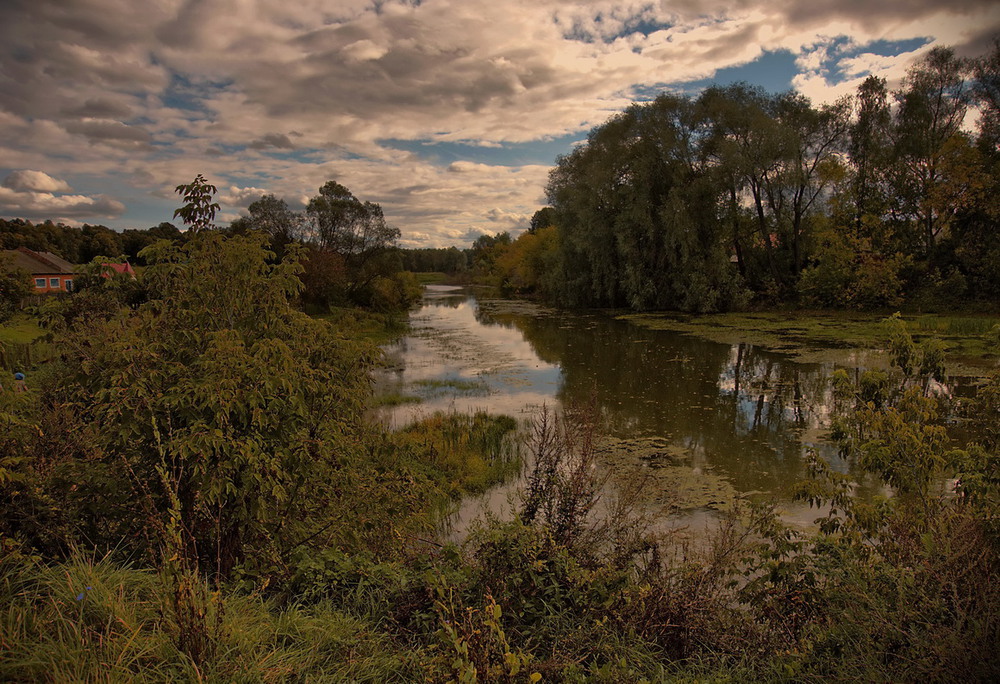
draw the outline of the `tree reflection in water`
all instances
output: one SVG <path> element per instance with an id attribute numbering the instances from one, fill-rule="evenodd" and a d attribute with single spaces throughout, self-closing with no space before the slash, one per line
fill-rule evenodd
<path id="1" fill-rule="evenodd" d="M 549 310 L 520 303 L 486 300 L 480 303 L 462 290 L 437 290 L 425 300 L 423 308 L 412 316 L 413 333 L 387 351 L 398 360 L 394 382 L 397 391 L 429 378 L 478 378 L 488 390 L 479 396 L 428 397 L 423 404 L 389 408 L 387 420 L 398 423 L 431 411 L 484 409 L 527 418 L 542 405 L 581 403 L 593 397 L 612 437 L 623 438 L 662 436 L 689 454 L 690 466 L 728 477 L 737 491 L 772 499 L 804 523 L 817 514 L 790 502 L 793 485 L 806 477 L 804 453 L 813 447 L 838 470 L 849 473 L 851 467 L 838 456 L 836 447 L 823 439 L 834 401 L 830 380 L 835 364 L 802 364 L 747 343 L 727 345 L 673 332 L 642 328 L 600 312 L 580 313 Z"/>

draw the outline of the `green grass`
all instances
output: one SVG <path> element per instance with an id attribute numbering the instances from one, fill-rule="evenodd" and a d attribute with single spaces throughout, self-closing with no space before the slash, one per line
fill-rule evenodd
<path id="1" fill-rule="evenodd" d="M 345 307 L 343 308 L 332 308 L 329 313 L 313 314 L 313 318 L 327 321 L 346 336 L 352 339 L 367 340 L 380 345 L 389 343 L 397 339 L 406 332 L 408 325 L 404 316 L 399 314 L 390 314 L 373 312 L 357 308 Z"/>
<path id="2" fill-rule="evenodd" d="M 58 345 L 50 342 L 42 341 L 47 332 L 39 326 L 36 319 L 24 314 L 20 314 L 0 327 L 0 368 L 8 372 L 28 371 L 53 358 L 58 351 Z"/>
<path id="3" fill-rule="evenodd" d="M 520 471 L 521 457 L 516 440 L 517 421 L 509 416 L 495 416 L 480 411 L 473 414 L 453 413 L 449 414 L 439 413 L 414 423 L 395 434 L 394 438 L 402 450 L 412 452 L 413 458 L 432 470 L 432 479 L 441 484 L 454 495 L 466 492 L 479 493 L 503 482 Z"/>
<path id="4" fill-rule="evenodd" d="M 992 316 L 974 316 L 926 315 L 913 316 L 910 326 L 916 332 L 939 335 L 970 336 L 982 336 L 990 332 L 995 326 L 1000 325 L 1000 317 Z"/>
<path id="5" fill-rule="evenodd" d="M 462 394 L 488 394 L 489 390 L 488 384 L 481 380 L 465 380 L 453 378 L 451 379 L 437 379 L 419 380 L 412 383 L 414 386 L 423 390 L 429 394 L 443 394 L 455 392 Z"/>
<path id="6" fill-rule="evenodd" d="M 4 343 L 25 344 L 31 343 L 45 334 L 45 331 L 38 325 L 37 320 L 21 313 L 20 315 L 16 316 L 6 323 L 0 326 L 0 342 Z"/>
<path id="7" fill-rule="evenodd" d="M 223 592 L 208 620 L 214 648 L 199 666 L 177 648 L 179 625 L 173 613 L 169 583 L 162 575 L 77 553 L 66 563 L 46 566 L 23 560 L 0 561 L 0 677 L 2 681 L 211 682 L 357 681 L 362 682 L 411 681 L 420 679 L 419 661 L 414 652 L 398 646 L 375 625 L 343 613 L 327 602 L 308 607 L 284 606 L 258 596 Z"/>
<path id="8" fill-rule="evenodd" d="M 423 401 L 420 397 L 404 394 L 397 392 L 381 394 L 373 396 L 371 403 L 373 408 L 384 407 L 391 407 L 414 403 L 420 403 Z"/>

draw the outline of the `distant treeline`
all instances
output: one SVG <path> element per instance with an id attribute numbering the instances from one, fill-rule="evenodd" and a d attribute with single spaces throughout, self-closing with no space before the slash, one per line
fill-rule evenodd
<path id="1" fill-rule="evenodd" d="M 25 247 L 34 251 L 51 252 L 75 264 L 87 263 L 97 256 L 127 256 L 133 264 L 143 265 L 144 261 L 138 254 L 141 250 L 160 239 L 180 239 L 182 234 L 172 223 L 164 222 L 148 229 L 129 229 L 119 232 L 102 225 L 85 224 L 81 227 L 74 227 L 49 220 L 36 224 L 24 219 L 0 220 L 0 249 L 8 250 Z"/>
<path id="2" fill-rule="evenodd" d="M 322 186 L 303 212 L 292 211 L 285 201 L 269 194 L 250 204 L 247 215 L 233 220 L 227 228 L 213 224 L 214 210 L 201 227 L 229 235 L 244 235 L 256 232 L 264 233 L 274 261 L 280 260 L 293 244 L 304 250 L 301 300 L 314 310 L 356 305 L 383 310 L 399 309 L 419 295 L 419 288 L 412 277 L 404 277 L 398 246 L 399 230 L 387 223 L 379 204 L 359 200 L 344 186 L 332 180 Z M 146 265 L 143 249 L 166 238 L 180 244 L 188 242 L 196 231 L 179 229 L 167 221 L 146 230 L 129 229 L 119 232 L 102 225 L 84 225 L 79 228 L 49 221 L 35 224 L 23 219 L 0 220 L 0 249 L 15 249 L 21 247 L 54 253 L 75 264 L 86 264 L 98 256 L 115 258 L 124 257 L 140 267 Z M 215 189 L 199 176 L 191 188 L 214 195 Z"/>
<path id="3" fill-rule="evenodd" d="M 631 107 L 590 132 L 586 143 L 558 160 L 546 187 L 550 207 L 536 214 L 532 229 L 514 241 L 500 237 L 473 264 L 479 274 L 513 291 L 534 292 L 562 305 L 712 311 L 738 308 L 754 302 L 868 308 L 949 305 L 970 300 L 1000 301 L 1000 42 L 989 55 L 973 60 L 960 59 L 948 48 L 935 48 L 910 70 L 898 90 L 890 92 L 882 78 L 868 77 L 853 96 L 817 108 L 801 93 L 770 94 L 746 84 L 709 88 L 696 98 L 670 94 Z M 974 117 L 975 132 L 964 125 Z"/>
<path id="4" fill-rule="evenodd" d="M 146 265 L 140 252 L 155 241 L 163 239 L 184 240 L 186 236 L 173 223 L 165 222 L 147 229 L 128 229 L 117 231 L 102 225 L 84 224 L 81 228 L 47 220 L 36 224 L 24 219 L 0 219 L 0 249 L 14 249 L 24 247 L 35 251 L 52 252 L 74 264 L 84 264 L 99 256 L 124 256 L 135 265 Z M 258 229 L 269 233 L 272 238 L 272 249 L 279 251 L 293 241 L 320 247 L 318 231 L 306 230 L 307 216 L 290 210 L 285 202 L 272 195 L 266 195 L 252 205 L 249 214 L 233 221 L 223 232 L 239 234 Z M 416 272 L 440 272 L 452 275 L 467 272 L 475 250 L 454 247 L 440 248 L 404 249 L 395 247 L 394 238 L 391 234 L 378 245 L 389 257 L 393 270 Z"/>
<path id="5" fill-rule="evenodd" d="M 456 274 L 464 272 L 468 269 L 469 265 L 470 250 L 461 250 L 455 247 L 437 248 L 405 249 L 400 250 L 401 264 L 404 270 L 415 272 L 438 272 L 450 274 Z"/>

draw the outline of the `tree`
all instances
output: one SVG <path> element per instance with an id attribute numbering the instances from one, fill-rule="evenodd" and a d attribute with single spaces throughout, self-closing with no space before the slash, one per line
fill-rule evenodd
<path id="1" fill-rule="evenodd" d="M 149 228 L 147 232 L 155 238 L 160 239 L 179 240 L 182 236 L 181 232 L 171 223 L 167 222 L 161 222 L 156 226 Z"/>
<path id="2" fill-rule="evenodd" d="M 216 213 L 220 208 L 219 204 L 212 201 L 212 197 L 217 193 L 217 188 L 213 185 L 209 184 L 202 175 L 198 174 L 192 183 L 179 185 L 175 187 L 175 192 L 181 195 L 186 204 L 174 211 L 174 218 L 180 217 L 193 234 L 215 227 L 213 222 Z"/>
<path id="3" fill-rule="evenodd" d="M 972 66 L 972 74 L 971 93 L 980 111 L 979 127 L 981 147 L 995 152 L 1000 144 L 1000 36 L 994 40 L 992 52 L 973 61 Z"/>
<path id="4" fill-rule="evenodd" d="M 381 208 L 377 203 L 359 201 L 345 186 L 331 180 L 319 189 L 319 195 L 309 201 L 306 211 L 311 223 L 310 230 L 313 239 L 319 249 L 332 251 L 343 259 L 347 270 L 348 291 L 352 298 L 363 297 L 364 291 L 376 277 L 388 274 L 391 265 L 384 263 L 385 256 L 395 247 L 401 231 L 386 222 Z"/>
<path id="5" fill-rule="evenodd" d="M 101 255 L 113 257 L 117 261 L 124 251 L 121 236 L 116 232 L 104 226 L 93 226 L 85 224 L 82 228 L 83 240 L 78 253 L 79 263 L 86 263 Z"/>
<path id="6" fill-rule="evenodd" d="M 733 250 L 740 272 L 753 288 L 764 291 L 775 289 L 785 277 L 776 257 L 775 232 L 775 217 L 770 214 L 767 190 L 772 180 L 780 175 L 783 161 L 789 156 L 793 141 L 773 115 L 776 98 L 744 82 L 729 86 L 708 88 L 699 99 L 698 104 L 708 129 L 702 152 L 725 192 L 725 215 L 729 224 Z M 745 218 L 744 205 L 749 207 L 749 217 Z M 749 222 L 750 230 L 743 228 Z"/>
<path id="7" fill-rule="evenodd" d="M 535 212 L 531 218 L 528 233 L 536 233 L 540 230 L 548 227 L 556 225 L 556 211 L 551 207 L 543 207 Z"/>
<path id="8" fill-rule="evenodd" d="M 286 246 L 300 238 L 304 219 L 302 215 L 289 209 L 287 203 L 282 199 L 278 199 L 272 194 L 266 194 L 248 206 L 248 217 L 242 217 L 232 222 L 231 230 L 238 232 L 244 232 L 248 230 L 260 230 L 269 236 L 272 251 L 280 258 L 283 254 Z"/>
<path id="9" fill-rule="evenodd" d="M 503 285 L 507 289 L 523 294 L 538 292 L 546 296 L 550 295 L 554 289 L 553 282 L 559 271 L 559 248 L 558 243 L 559 237 L 558 228 L 553 224 L 533 232 L 529 231 L 521 234 L 497 260 L 496 267 L 500 272 Z"/>
<path id="10" fill-rule="evenodd" d="M 0 323 L 4 323 L 12 317 L 20 305 L 24 297 L 31 293 L 32 289 L 29 274 L 12 267 L 9 259 L 6 255 L 0 254 Z"/>
<path id="11" fill-rule="evenodd" d="M 344 300 L 349 286 L 343 257 L 335 252 L 314 248 L 310 248 L 304 262 L 304 271 L 301 277 L 303 284 L 302 300 L 307 304 L 319 307 L 335 305 L 342 306 L 350 303 Z"/>
<path id="12" fill-rule="evenodd" d="M 782 241 L 790 251 L 792 276 L 796 279 L 803 265 L 806 224 L 809 214 L 817 208 L 825 192 L 842 172 L 838 158 L 845 147 L 849 125 L 848 101 L 844 100 L 816 109 L 811 106 L 808 99 L 798 94 L 789 93 L 777 98 L 775 109 L 776 119 L 788 134 L 787 155 L 777 173 L 765 175 L 766 194 Z"/>
<path id="13" fill-rule="evenodd" d="M 118 530 L 141 529 L 150 508 L 167 524 L 175 519 L 183 533 L 186 552 L 225 577 L 244 560 L 251 566 L 267 563 L 330 523 L 315 515 L 331 502 L 330 476 L 360 427 L 374 350 L 347 343 L 327 324 L 295 311 L 289 303 L 301 288 L 299 250 L 293 249 L 282 262 L 270 263 L 263 234 L 230 238 L 210 231 L 183 244 L 158 243 L 145 250 L 150 302 L 102 321 L 90 321 L 67 336 L 67 365 L 59 396 L 86 422 L 101 426 L 81 489 L 88 490 L 105 513 L 101 526 L 119 525 Z"/>
<path id="14" fill-rule="evenodd" d="M 716 209 L 721 189 L 704 165 L 698 147 L 707 132 L 691 102 L 684 97 L 662 95 L 653 102 L 632 107 L 589 133 L 587 144 L 560 158 L 550 175 L 547 194 L 559 227 L 560 262 L 565 279 L 558 295 L 562 304 L 591 306 L 628 306 L 635 309 L 659 308 L 704 311 L 717 310 L 739 302 L 741 288 L 729 262 L 727 244 Z"/>
<path id="15" fill-rule="evenodd" d="M 870 233 L 871 227 L 881 224 L 888 211 L 890 189 L 887 184 L 890 177 L 891 154 L 891 129 L 892 117 L 885 80 L 874 76 L 869 76 L 859 87 L 854 101 L 856 119 L 850 130 L 849 156 L 853 173 L 850 188 L 852 199 L 855 229 L 860 234 L 863 230 Z"/>
<path id="16" fill-rule="evenodd" d="M 898 109 L 893 128 L 895 148 L 895 189 L 898 213 L 912 224 L 914 246 L 920 248 L 925 256 L 930 254 L 938 237 L 949 225 L 951 214 L 933 201 L 937 187 L 943 180 L 941 161 L 950 139 L 959 134 L 969 104 L 969 92 L 964 78 L 969 65 L 948 48 L 936 47 L 927 54 L 924 59 L 909 70 L 900 90 L 895 93 Z"/>
<path id="17" fill-rule="evenodd" d="M 501 285 L 502 275 L 498 267 L 498 263 L 503 255 L 509 250 L 513 241 L 509 233 L 505 231 L 494 235 L 482 234 L 474 242 L 471 249 L 470 262 L 478 278 L 496 285 Z"/>

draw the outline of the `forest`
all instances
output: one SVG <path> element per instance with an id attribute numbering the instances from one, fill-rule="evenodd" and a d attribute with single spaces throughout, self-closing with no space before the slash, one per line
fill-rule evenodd
<path id="1" fill-rule="evenodd" d="M 1000 46 L 977 60 L 960 59 L 949 48 L 936 48 L 910 70 L 899 89 L 889 93 L 885 81 L 869 76 L 854 95 L 817 107 L 796 91 L 772 94 L 746 84 L 710 87 L 696 97 L 665 93 L 651 102 L 636 104 L 591 131 L 585 144 L 557 160 L 546 190 L 550 205 L 534 214 L 530 229 L 513 240 L 507 235 L 486 236 L 474 251 L 480 276 L 513 292 L 530 293 L 562 306 L 708 312 L 777 305 L 875 310 L 995 307 L 1000 293 L 1000 234 L 997 230 L 1000 166 Z"/>
<path id="2" fill-rule="evenodd" d="M 601 415 L 589 404 L 541 409 L 522 425 L 510 416 L 435 413 L 394 431 L 368 420 L 385 329 L 419 294 L 416 277 L 402 266 L 425 262 L 567 306 L 700 311 L 787 304 L 872 308 L 995 305 L 1000 289 L 997 186 L 1000 49 L 973 63 L 936 49 L 892 95 L 872 79 L 850 100 L 816 109 L 796 93 L 772 96 L 742 85 L 708 90 L 696 99 L 667 95 L 633 107 L 593 131 L 585 145 L 558 161 L 547 187 L 549 202 L 521 237 L 483 235 L 471 249 L 402 253 L 380 207 L 330 180 L 300 213 L 267 195 L 230 227 L 215 227 L 216 189 L 202 176 L 176 187 L 184 232 L 168 224 L 129 235 L 13 220 L 2 224 L 3 245 L 56 250 L 88 263 L 74 293 L 32 305 L 46 354 L 0 390 L 0 679 L 7 681 L 486 682 L 997 681 L 1000 672 L 1000 373 L 993 371 L 970 397 L 933 391 L 945 378 L 941 342 L 914 338 L 898 313 L 883 321 L 886 368 L 834 373 L 830 432 L 844 457 L 888 495 L 856 499 L 853 480 L 812 453 L 797 496 L 816 510 L 813 528 L 790 528 L 767 501 L 737 500 L 701 543 L 655 533 L 624 496 L 609 499 L 600 476 Z M 507 519 L 486 519 L 459 545 L 434 536 L 441 516 L 461 499 L 519 474 L 526 484 Z M 138 277 L 105 272 L 104 262 L 134 248 Z M 983 336 L 994 357 L 1000 352 L 1000 326 Z M 980 113 L 975 135 L 960 126 L 972 107 Z"/>

